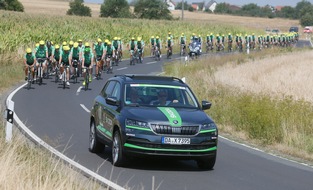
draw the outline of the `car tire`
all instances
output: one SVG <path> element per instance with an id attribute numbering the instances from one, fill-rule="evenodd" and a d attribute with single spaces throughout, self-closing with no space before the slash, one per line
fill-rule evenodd
<path id="1" fill-rule="evenodd" d="M 90 125 L 89 142 L 89 151 L 93 153 L 99 153 L 103 151 L 105 146 L 106 145 L 104 145 L 100 142 L 99 141 L 97 138 L 96 132 L 96 128 L 94 123 L 93 121 Z"/>
<path id="2" fill-rule="evenodd" d="M 112 164 L 115 166 L 119 167 L 124 165 L 125 163 L 125 159 L 122 147 L 122 143 L 121 138 L 119 131 L 115 131 L 113 136 L 112 149 Z"/>
<path id="3" fill-rule="evenodd" d="M 216 160 L 216 156 L 212 157 L 204 158 L 196 160 L 197 162 L 198 168 L 204 170 L 212 170 L 214 167 Z"/>

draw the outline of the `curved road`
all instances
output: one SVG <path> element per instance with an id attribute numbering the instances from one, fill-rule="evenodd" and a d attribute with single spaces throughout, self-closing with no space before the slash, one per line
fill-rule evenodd
<path id="1" fill-rule="evenodd" d="M 62 89 L 61 84 L 55 84 L 52 79 L 48 79 L 44 80 L 44 84 L 40 86 L 36 84 L 29 90 L 22 88 L 14 95 L 12 100 L 15 102 L 15 112 L 23 123 L 34 133 L 44 141 L 70 158 L 89 169 L 125 188 L 136 189 L 141 189 L 180 190 L 184 189 L 191 190 L 195 189 L 200 190 L 214 189 L 251 190 L 277 189 L 290 190 L 298 189 L 305 190 L 309 190 L 313 189 L 313 168 L 271 155 L 266 154 L 261 151 L 247 147 L 220 137 L 218 150 L 217 161 L 214 170 L 210 171 L 202 171 L 197 168 L 196 162 L 192 161 L 176 161 L 168 159 L 143 159 L 133 160 L 131 164 L 126 168 L 121 168 L 113 167 L 111 163 L 110 156 L 111 151 L 108 147 L 103 154 L 93 154 L 88 151 L 89 125 L 89 109 L 91 108 L 94 97 L 99 93 L 107 78 L 113 76 L 113 74 L 104 74 L 102 80 L 93 80 L 88 91 L 81 90 L 81 84 L 73 84 L 67 89 Z M 156 62 L 151 58 L 145 58 L 144 63 L 131 66 L 125 62 L 120 63 L 118 67 L 114 67 L 114 74 L 156 74 L 162 72 L 162 62 Z M 174 56 L 172 60 L 181 58 Z"/>

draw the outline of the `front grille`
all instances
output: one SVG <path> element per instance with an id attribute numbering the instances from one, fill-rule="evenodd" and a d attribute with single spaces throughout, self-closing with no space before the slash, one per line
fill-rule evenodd
<path id="1" fill-rule="evenodd" d="M 199 126 L 188 126 L 174 127 L 167 125 L 165 125 L 151 124 L 151 127 L 154 132 L 158 134 L 164 134 L 181 135 L 194 135 L 198 133 L 199 131 Z"/>

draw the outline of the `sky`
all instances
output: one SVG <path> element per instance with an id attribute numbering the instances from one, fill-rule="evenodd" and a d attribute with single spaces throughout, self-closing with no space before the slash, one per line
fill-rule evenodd
<path id="1" fill-rule="evenodd" d="M 268 4 L 274 6 L 290 6 L 295 7 L 297 3 L 301 1 L 302 0 L 214 0 L 218 3 L 222 3 L 225 2 L 230 4 L 237 5 L 241 6 L 246 4 L 253 3 L 257 4 L 259 6 L 264 6 Z M 84 0 L 84 2 L 89 3 L 103 3 L 103 0 Z M 188 3 L 197 2 L 203 2 L 203 0 L 187 0 Z M 175 2 L 180 2 L 180 0 L 172 0 Z M 313 0 L 306 0 L 312 3 L 313 5 Z M 207 2 L 210 0 L 204 0 Z"/>

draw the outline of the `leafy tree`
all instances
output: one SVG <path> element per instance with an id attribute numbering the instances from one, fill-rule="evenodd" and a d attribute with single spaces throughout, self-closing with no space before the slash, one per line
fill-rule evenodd
<path id="1" fill-rule="evenodd" d="M 311 3 L 305 0 L 300 1 L 302 2 L 298 2 L 295 8 L 295 14 L 296 12 L 295 17 L 295 19 L 298 19 L 302 16 L 300 15 L 301 9 L 302 9 L 306 7 L 310 7 L 311 5 Z"/>
<path id="2" fill-rule="evenodd" d="M 294 8 L 290 6 L 286 6 L 282 8 L 281 11 L 280 10 L 277 14 L 277 16 L 285 18 L 291 18 L 289 19 L 295 18 L 295 10 L 296 12 L 295 8 Z"/>
<path id="3" fill-rule="evenodd" d="M 16 11 L 23 12 L 24 10 L 24 8 L 22 4 L 17 0 L 0 0 L 0 11 L 1 9 L 5 10 Z"/>
<path id="4" fill-rule="evenodd" d="M 302 16 L 300 20 L 300 24 L 304 27 L 305 26 L 313 26 L 313 18 L 311 14 L 312 13 L 306 13 L 306 14 Z"/>
<path id="5" fill-rule="evenodd" d="M 152 19 L 163 19 L 172 20 L 173 18 L 170 11 L 169 11 L 167 3 L 163 0 L 138 0 L 136 4 L 135 5 L 134 11 L 135 15 L 139 18 Z"/>
<path id="6" fill-rule="evenodd" d="M 70 8 L 67 12 L 67 15 L 74 15 L 83 16 L 87 16 L 91 17 L 91 9 L 87 6 L 84 5 L 84 0 L 74 0 L 74 1 L 69 3 Z"/>
<path id="7" fill-rule="evenodd" d="M 217 5 L 214 12 L 216 13 L 227 14 L 225 13 L 229 14 L 233 12 L 230 10 L 229 4 L 228 4 L 224 2 L 225 3 L 221 3 L 217 4 Z"/>
<path id="8" fill-rule="evenodd" d="M 104 0 L 104 2 L 101 6 L 100 11 L 100 17 L 104 17 L 121 18 L 127 18 L 131 17 L 130 7 L 127 1 L 128 0 Z"/>

